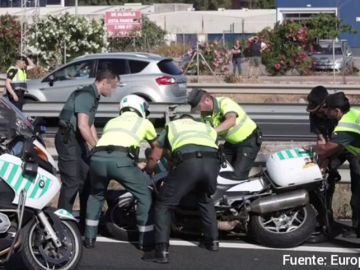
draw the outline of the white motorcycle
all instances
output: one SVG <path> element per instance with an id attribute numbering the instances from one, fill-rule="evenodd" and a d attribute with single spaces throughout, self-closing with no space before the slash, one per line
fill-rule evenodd
<path id="1" fill-rule="evenodd" d="M 32 123 L 6 99 L 0 97 L 0 131 L 2 136 L 0 146 L 0 263 L 9 269 L 33 269 L 37 270 L 52 269 L 70 270 L 76 268 L 82 256 L 82 243 L 76 220 L 70 213 L 62 209 L 54 210 L 46 206 L 56 197 L 60 190 L 61 182 L 56 176 L 55 163 L 52 157 L 47 151 L 41 139 L 35 132 Z"/>
<path id="2" fill-rule="evenodd" d="M 270 155 L 266 163 L 266 168 L 258 176 L 239 181 L 231 179 L 233 169 L 228 163 L 224 164 L 218 176 L 217 189 L 212 197 L 215 205 L 219 230 L 225 233 L 245 233 L 249 238 L 262 245 L 281 248 L 293 247 L 301 244 L 311 236 L 315 229 L 316 225 L 320 225 L 321 230 L 327 231 L 330 226 L 327 213 L 325 196 L 326 188 L 326 182 L 319 167 L 313 158 L 311 152 L 296 148 L 275 153 Z M 123 191 L 110 192 L 107 200 L 109 207 L 105 215 L 103 224 L 110 236 L 121 240 L 130 239 L 136 239 L 136 221 L 135 217 L 136 201 L 129 192 Z M 195 202 L 190 194 L 183 199 L 175 210 L 172 221 L 172 231 L 177 233 L 194 234 L 199 234 L 201 226 Z M 163 173 L 154 178 L 163 178 Z"/>

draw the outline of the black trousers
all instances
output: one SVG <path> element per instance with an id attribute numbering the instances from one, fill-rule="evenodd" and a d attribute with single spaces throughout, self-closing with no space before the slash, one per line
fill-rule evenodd
<path id="1" fill-rule="evenodd" d="M 224 145 L 223 151 L 227 159 L 234 168 L 234 173 L 229 173 L 226 177 L 234 179 L 238 179 L 240 180 L 247 179 L 250 171 L 254 164 L 257 155 L 261 147 L 261 136 L 259 131 L 255 130 L 249 137 L 242 142 L 237 144 L 231 144 L 227 142 Z"/>
<path id="2" fill-rule="evenodd" d="M 181 199 L 191 191 L 195 191 L 197 203 L 203 228 L 204 238 L 208 240 L 218 240 L 218 232 L 216 214 L 212 199 L 210 195 L 214 193 L 216 189 L 217 178 L 220 167 L 220 163 L 218 159 L 212 158 L 192 158 L 184 161 L 171 170 L 166 181 L 164 183 L 159 192 L 158 198 L 155 205 L 155 243 L 169 243 L 171 219 L 171 210 L 178 205 Z"/>
<path id="3" fill-rule="evenodd" d="M 23 106 L 24 102 L 24 91 L 20 90 L 15 90 L 15 92 L 18 97 L 18 101 L 15 101 L 10 93 L 7 90 L 7 96 L 10 102 L 14 104 L 18 109 L 22 111 Z"/>
<path id="4" fill-rule="evenodd" d="M 360 156 L 355 156 L 353 155 L 348 157 L 348 159 L 350 166 L 351 187 L 351 191 L 352 193 L 350 203 L 352 210 L 352 223 L 354 228 L 360 233 Z"/>
<path id="5" fill-rule="evenodd" d="M 90 191 L 89 170 L 88 160 L 87 159 L 88 149 L 85 142 L 79 133 L 78 135 L 71 130 L 68 134 L 63 129 L 59 129 L 55 137 L 55 146 L 58 153 L 58 164 L 62 185 L 59 198 L 58 207 L 66 210 L 72 213 L 74 201 L 79 192 L 80 204 L 80 213 L 81 225 L 85 225 L 83 224 L 86 214 L 86 206 Z"/>

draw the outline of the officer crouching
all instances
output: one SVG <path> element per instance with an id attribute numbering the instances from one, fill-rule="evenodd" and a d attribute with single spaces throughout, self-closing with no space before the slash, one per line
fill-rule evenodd
<path id="1" fill-rule="evenodd" d="M 156 139 L 157 135 L 153 124 L 146 118 L 148 114 L 148 103 L 142 98 L 135 95 L 128 95 L 123 98 L 120 103 L 120 116 L 112 119 L 104 126 L 103 134 L 92 152 L 90 164 L 91 180 L 91 190 L 89 199 L 87 205 L 85 237 L 84 245 L 88 248 L 94 248 L 97 234 L 100 215 L 108 184 L 111 179 L 116 180 L 132 194 L 138 202 L 136 215 L 139 234 L 139 248 L 142 249 L 153 244 L 153 224 L 151 224 L 149 211 L 152 203 L 152 197 L 148 185 L 150 180 L 148 175 L 144 173 L 138 168 L 136 163 L 141 142 L 146 140 L 150 143 Z"/>
<path id="2" fill-rule="evenodd" d="M 217 177 L 220 167 L 218 148 L 216 143 L 217 135 L 215 130 L 207 124 L 195 121 L 189 115 L 184 118 L 172 121 L 168 124 L 157 140 L 146 169 L 150 174 L 155 169 L 164 152 L 164 149 L 170 150 L 172 155 L 173 165 L 166 180 L 159 190 L 159 194 L 155 206 L 155 254 L 145 254 L 143 260 L 153 261 L 159 263 L 168 263 L 168 255 L 171 215 L 171 209 L 177 206 L 182 198 L 192 191 L 195 191 L 203 229 L 204 239 L 203 243 L 205 248 L 212 251 L 217 251 L 219 247 L 217 222 L 215 208 L 211 196 L 216 190 Z"/>

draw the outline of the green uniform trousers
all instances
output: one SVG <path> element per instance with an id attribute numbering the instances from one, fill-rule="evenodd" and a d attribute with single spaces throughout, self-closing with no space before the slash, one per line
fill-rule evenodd
<path id="1" fill-rule="evenodd" d="M 95 152 L 91 158 L 90 165 L 90 171 L 92 175 L 91 180 L 90 196 L 87 203 L 86 221 L 85 238 L 96 238 L 99 220 L 108 184 L 111 179 L 118 181 L 122 185 L 132 194 L 137 201 L 137 211 L 136 215 L 138 228 L 140 233 L 140 238 L 145 232 L 149 232 L 153 231 L 153 226 L 150 219 L 150 211 L 152 203 L 152 197 L 150 189 L 148 187 L 150 180 L 149 176 L 141 171 L 136 165 L 133 159 L 129 158 L 126 152 L 116 151 L 109 153 L 105 151 Z"/>

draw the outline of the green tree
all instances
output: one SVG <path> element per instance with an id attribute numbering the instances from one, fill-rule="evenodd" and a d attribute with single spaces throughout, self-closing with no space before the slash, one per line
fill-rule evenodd
<path id="1" fill-rule="evenodd" d="M 109 38 L 109 50 L 112 51 L 149 51 L 149 50 L 164 44 L 166 32 L 154 23 L 150 21 L 147 17 L 143 16 L 143 24 L 142 28 L 141 35 L 137 35 L 135 32 L 128 37 L 117 37 Z"/>
<path id="2" fill-rule="evenodd" d="M 21 27 L 19 22 L 14 19 L 16 18 L 8 14 L 0 16 L 0 56 L 1 54 L 0 61 L 0 72 L 6 72 L 10 65 L 15 65 L 15 59 L 20 50 L 19 46 L 21 38 Z"/>
<path id="3" fill-rule="evenodd" d="M 350 33 L 355 34 L 356 30 L 349 25 L 344 24 L 339 18 L 334 15 L 330 14 L 320 14 L 307 21 L 304 21 L 304 25 L 309 29 L 309 33 L 311 41 L 318 39 L 328 39 L 339 38 L 341 33 Z"/>
<path id="4" fill-rule="evenodd" d="M 90 20 L 84 17 L 70 15 L 67 12 L 65 15 L 57 17 L 50 15 L 40 21 L 37 26 L 31 29 L 31 35 L 29 43 L 30 44 L 29 49 L 39 55 L 40 62 L 47 67 L 55 66 L 71 60 L 76 57 L 88 53 L 94 53 L 106 50 L 107 45 L 104 31 L 103 22 L 98 22 L 94 20 Z"/>

